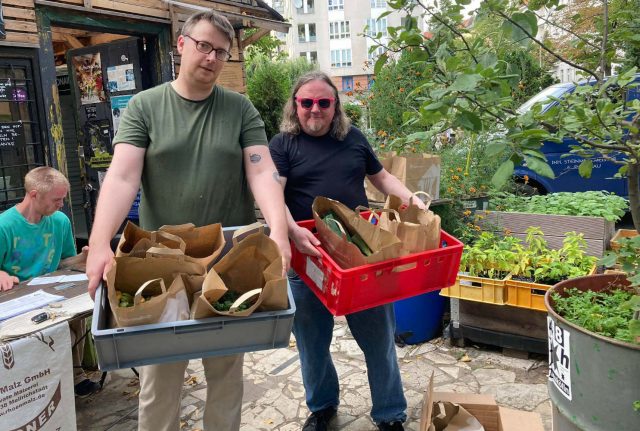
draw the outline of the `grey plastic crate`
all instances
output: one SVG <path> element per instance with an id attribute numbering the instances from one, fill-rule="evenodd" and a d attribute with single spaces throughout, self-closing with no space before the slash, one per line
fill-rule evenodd
<path id="1" fill-rule="evenodd" d="M 257 312 L 244 318 L 217 317 L 121 328 L 109 328 L 111 313 L 105 289 L 101 285 L 96 292 L 92 325 L 91 329 L 98 358 L 98 367 L 103 371 L 206 357 L 279 348 L 288 347 L 295 313 L 295 306 L 289 285 L 288 290 L 289 309 L 281 311 Z M 230 236 L 236 228 L 227 228 L 224 233 L 227 240 L 227 251 L 231 242 Z"/>

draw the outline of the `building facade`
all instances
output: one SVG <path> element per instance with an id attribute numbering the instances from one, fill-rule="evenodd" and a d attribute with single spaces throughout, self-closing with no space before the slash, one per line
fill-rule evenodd
<path id="1" fill-rule="evenodd" d="M 373 79 L 373 67 L 375 60 L 385 49 L 379 46 L 370 54 L 370 48 L 378 44 L 370 38 L 378 33 L 382 35 L 381 41 L 384 46 L 388 40 L 388 28 L 404 25 L 406 18 L 404 14 L 396 11 L 380 19 L 380 16 L 391 9 L 385 0 L 272 0 L 272 7 L 287 19 L 292 29 L 286 34 L 282 33 L 276 34 L 284 43 L 286 51 L 291 58 L 302 57 L 318 63 L 320 69 L 332 76 L 338 89 L 345 93 L 358 88 L 367 89 Z M 422 8 L 418 7 L 413 11 L 416 17 L 424 12 Z M 419 28 L 424 29 L 424 25 L 419 18 Z"/>

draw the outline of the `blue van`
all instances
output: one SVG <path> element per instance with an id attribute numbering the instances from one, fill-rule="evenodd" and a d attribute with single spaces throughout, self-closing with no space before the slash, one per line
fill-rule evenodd
<path id="1" fill-rule="evenodd" d="M 613 178 L 621 166 L 612 161 L 598 156 L 593 156 L 593 170 L 590 178 L 584 178 L 579 175 L 578 168 L 583 158 L 570 152 L 572 145 L 578 145 L 577 141 L 572 138 L 564 138 L 563 143 L 547 142 L 543 143 L 541 150 L 547 158 L 547 162 L 552 169 L 555 175 L 554 179 L 539 175 L 524 165 L 517 166 L 514 172 L 517 182 L 522 182 L 525 175 L 529 178 L 528 185 L 537 189 L 537 193 L 542 194 L 560 192 L 577 192 L 595 190 L 605 190 L 627 198 L 628 194 L 627 178 Z M 549 100 L 549 97 L 560 98 L 573 92 L 576 87 L 575 83 L 564 83 L 553 85 L 543 90 L 518 108 L 519 113 L 527 112 L 535 104 L 546 100 L 550 102 L 543 105 L 543 112 L 554 106 L 557 102 Z M 640 99 L 640 87 L 633 87 L 627 94 L 627 100 Z M 623 154 L 610 153 L 609 157 L 618 160 L 622 160 Z M 640 74 L 637 74 L 634 82 L 640 83 Z M 578 83 L 578 85 L 584 85 L 590 82 L 585 80 Z"/>

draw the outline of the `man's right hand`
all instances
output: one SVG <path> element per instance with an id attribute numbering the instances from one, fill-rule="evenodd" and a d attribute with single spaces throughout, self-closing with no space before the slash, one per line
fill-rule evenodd
<path id="1" fill-rule="evenodd" d="M 15 286 L 14 285 L 19 283 L 19 281 L 18 277 L 12 276 L 7 273 L 3 271 L 0 271 L 0 291 L 6 291 L 11 289 Z"/>
<path id="2" fill-rule="evenodd" d="M 88 288 L 89 293 L 92 299 L 94 299 L 96 290 L 100 282 L 106 279 L 106 274 L 113 264 L 113 260 L 114 254 L 108 243 L 106 246 L 102 246 L 90 245 L 86 266 L 86 273 L 89 279 Z"/>
<path id="3" fill-rule="evenodd" d="M 294 243 L 295 247 L 301 252 L 305 254 L 320 258 L 321 256 L 320 252 L 315 247 L 320 245 L 320 241 L 314 236 L 312 232 L 307 229 L 297 226 L 290 233 L 291 238 Z"/>

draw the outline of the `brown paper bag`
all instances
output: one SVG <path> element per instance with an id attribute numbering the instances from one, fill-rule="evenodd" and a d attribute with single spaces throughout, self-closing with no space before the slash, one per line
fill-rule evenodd
<path id="1" fill-rule="evenodd" d="M 150 232 L 143 229 L 133 223 L 128 221 L 124 229 L 115 253 L 115 257 L 125 257 L 125 256 L 142 258 L 146 256 L 146 251 L 152 247 L 165 247 L 171 249 L 178 249 L 184 252 L 186 248 L 184 240 L 172 234 L 155 231 Z"/>
<path id="2" fill-rule="evenodd" d="M 176 250 L 180 250 L 187 256 L 187 260 L 198 263 L 208 268 L 220 254 L 225 244 L 222 228 L 220 223 L 197 227 L 191 223 L 180 225 L 164 225 L 157 231 L 147 231 L 128 221 L 116 251 L 116 256 L 144 257 L 150 248 L 155 248 L 154 253 L 160 253 L 159 248 L 166 248 L 174 251 L 165 250 L 165 254 L 181 254 Z"/>
<path id="3" fill-rule="evenodd" d="M 275 242 L 265 235 L 261 227 L 259 232 L 253 233 L 238 242 L 237 237 L 243 233 L 242 229 L 235 232 L 233 239 L 233 247 L 208 273 L 203 283 L 202 292 L 194 301 L 191 312 L 192 318 L 196 319 L 218 315 L 229 316 L 249 316 L 255 311 L 267 311 L 284 310 L 288 308 L 287 285 L 287 278 L 282 276 L 282 261 L 280 252 Z M 248 292 L 256 291 L 257 297 L 251 306 L 247 310 L 223 312 L 215 309 L 212 304 L 222 297 L 227 290 L 232 290 L 242 295 Z"/>
<path id="4" fill-rule="evenodd" d="M 185 254 L 195 262 L 199 263 L 207 268 L 211 265 L 220 254 L 225 245 L 225 241 L 221 224 L 219 223 L 198 227 L 190 223 L 181 225 L 166 225 L 161 227 L 159 231 L 173 234 L 184 240 L 186 246 L 185 250 Z"/>
<path id="5" fill-rule="evenodd" d="M 416 195 L 424 192 L 416 192 L 410 200 L 410 204 L 405 208 L 402 201 L 399 197 L 390 194 L 385 204 L 385 208 L 394 212 L 382 212 L 380 216 L 379 225 L 381 228 L 387 230 L 397 236 L 402 242 L 402 248 L 408 253 L 414 253 L 432 249 L 437 249 L 440 245 L 440 232 L 441 222 L 440 217 L 429 210 L 423 210 L 413 203 L 413 199 L 417 199 Z"/>
<path id="6" fill-rule="evenodd" d="M 441 160 L 439 156 L 428 154 L 407 154 L 397 155 L 394 153 L 388 153 L 379 159 L 385 169 L 401 181 L 412 192 L 421 191 L 425 191 L 435 199 L 439 198 Z M 380 202 L 384 202 L 386 198 L 384 194 L 376 189 L 367 179 L 365 182 L 365 187 L 368 200 Z"/>
<path id="7" fill-rule="evenodd" d="M 372 224 L 338 201 L 322 197 L 315 197 L 312 207 L 314 220 L 321 244 L 338 265 L 345 269 L 377 262 L 402 256 L 401 242 L 395 235 Z M 339 236 L 335 233 L 320 219 L 330 210 L 334 211 L 344 224 L 350 234 L 358 233 L 373 252 L 371 256 L 364 256 L 357 246 L 348 241 L 345 236 Z"/>
<path id="8" fill-rule="evenodd" d="M 406 181 L 406 159 L 401 157 L 396 157 L 396 152 L 388 152 L 380 155 L 379 159 L 384 169 L 400 180 L 403 185 Z M 375 188 L 368 178 L 365 178 L 365 189 L 367 198 L 369 201 L 384 202 L 386 197 L 382 192 Z"/>
<path id="9" fill-rule="evenodd" d="M 203 266 L 197 263 L 185 261 L 184 256 L 177 258 L 162 258 L 150 257 L 146 258 L 126 257 L 116 257 L 114 264 L 107 274 L 107 294 L 111 310 L 115 320 L 116 326 L 121 327 L 157 323 L 164 312 L 168 299 L 176 296 L 181 289 L 179 285 L 174 285 L 174 280 L 178 274 L 199 275 L 204 275 L 206 270 Z M 155 296 L 149 301 L 129 307 L 119 307 L 116 295 L 116 290 L 129 293 L 135 296 L 147 281 L 161 279 L 164 286 L 171 286 L 163 291 L 159 282 L 155 284 L 145 286 L 145 291 Z"/>

